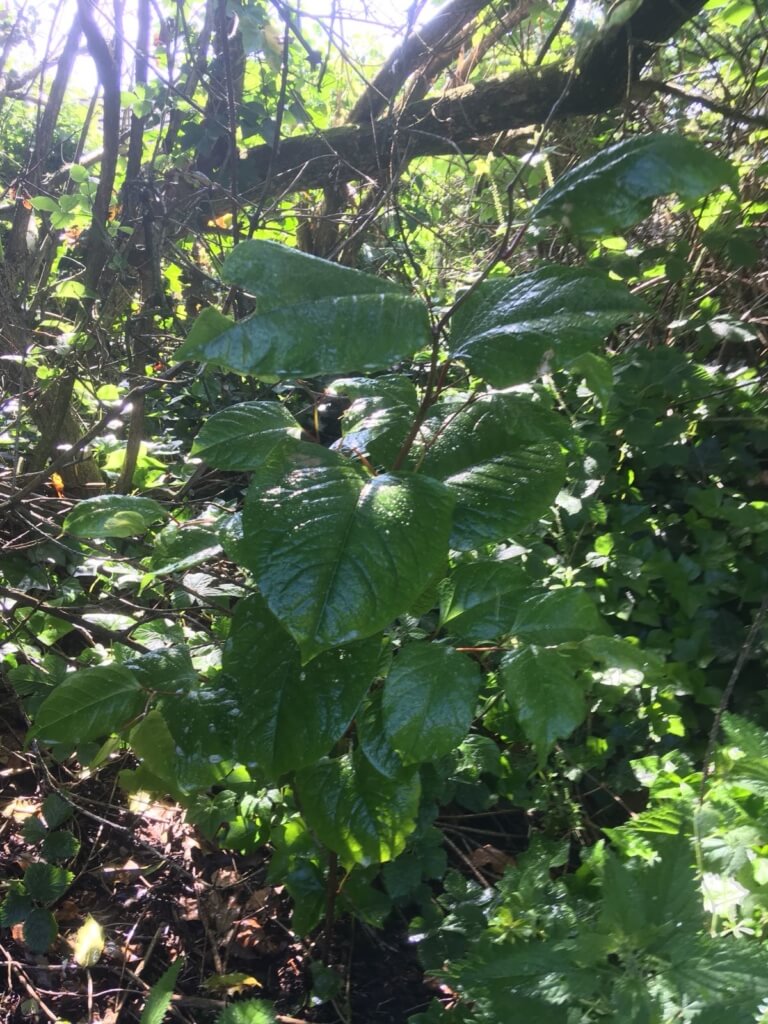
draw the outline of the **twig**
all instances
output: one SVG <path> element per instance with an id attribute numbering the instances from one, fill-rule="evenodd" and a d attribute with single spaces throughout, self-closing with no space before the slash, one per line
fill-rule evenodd
<path id="1" fill-rule="evenodd" d="M 40 1010 L 47 1018 L 55 1023 L 59 1020 L 59 1016 L 52 1011 L 43 1000 L 41 996 L 32 983 L 29 977 L 18 962 L 14 960 L 9 952 L 4 946 L 0 945 L 0 950 L 5 958 L 10 972 L 16 975 L 30 998 L 36 1002 Z"/>

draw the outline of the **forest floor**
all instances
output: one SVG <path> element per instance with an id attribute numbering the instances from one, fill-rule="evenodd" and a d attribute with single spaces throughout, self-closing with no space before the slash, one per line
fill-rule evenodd
<path id="1" fill-rule="evenodd" d="M 45 954 L 33 953 L 24 944 L 21 924 L 0 931 L 0 968 L 6 984 L 0 986 L 0 1024 L 37 1021 L 120 1024 L 138 1021 L 151 986 L 177 957 L 185 958 L 167 1020 L 208 1024 L 227 1003 L 242 998 L 263 998 L 273 1004 L 278 1021 L 337 1024 L 399 1024 L 428 1006 L 434 997 L 450 1002 L 450 990 L 423 974 L 403 921 L 393 917 L 381 932 L 345 916 L 337 921 L 329 943 L 322 929 L 306 940 L 291 931 L 292 902 L 282 887 L 267 885 L 268 847 L 251 856 L 238 856 L 210 847 L 185 821 L 181 807 L 160 801 L 132 807 L 116 783 L 122 762 L 118 760 L 93 775 L 45 761 L 37 751 L 24 749 L 25 724 L 12 693 L 0 691 L 0 883 L 22 877 L 26 867 L 40 858 L 35 846 L 24 838 L 24 822 L 40 813 L 44 798 L 54 790 L 64 794 L 76 810 L 67 825 L 81 843 L 78 855 L 66 866 L 75 873 L 73 883 L 52 908 L 60 934 Z M 74 936 L 90 916 L 103 928 L 104 950 L 92 967 L 79 966 L 73 956 Z M 323 959 L 344 979 L 337 999 L 322 1003 L 313 998 L 310 963 Z M 478 876 L 469 858 L 459 854 L 458 866 Z"/>

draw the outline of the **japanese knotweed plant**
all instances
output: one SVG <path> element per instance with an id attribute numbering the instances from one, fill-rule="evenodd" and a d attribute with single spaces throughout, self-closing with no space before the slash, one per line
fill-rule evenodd
<path id="1" fill-rule="evenodd" d="M 147 654 L 124 653 L 117 662 L 70 673 L 37 710 L 31 736 L 44 743 L 82 743 L 116 732 L 124 737 L 142 762 L 133 785 L 172 793 L 189 804 L 215 782 L 276 794 L 292 809 L 282 833 L 310 835 L 346 870 L 397 859 L 421 819 L 424 773 L 462 745 L 487 698 L 511 715 L 542 765 L 558 739 L 569 735 L 587 716 L 590 669 L 647 672 L 642 652 L 610 633 L 585 588 L 548 588 L 524 556 L 564 483 L 573 429 L 543 378 L 557 370 L 571 371 L 597 392 L 612 366 L 597 350 L 608 334 L 646 308 L 620 281 L 599 270 L 546 264 L 514 277 L 500 265 L 433 328 L 426 304 L 396 284 L 265 241 L 251 240 L 234 247 L 223 264 L 222 280 L 252 297 L 256 311 L 238 323 L 210 308 L 201 312 L 176 356 L 275 385 L 271 400 L 243 402 L 209 417 L 190 454 L 219 470 L 247 473 L 250 480 L 242 509 L 216 528 L 173 522 L 156 533 L 146 581 L 224 552 L 243 572 L 247 589 L 235 605 L 218 670 L 198 679 L 188 648 L 177 639 Z M 544 195 L 532 217 L 587 235 L 612 234 L 647 215 L 656 196 L 675 192 L 686 202 L 724 185 L 737 185 L 731 166 L 685 138 L 655 134 L 622 142 L 580 166 Z M 79 503 L 64 523 L 70 534 L 87 538 L 138 536 L 169 516 L 165 507 L 145 497 L 106 496 Z M 329 448 L 312 442 L 281 399 L 285 383 L 323 379 L 328 393 L 348 400 L 341 439 Z M 226 820 L 264 813 L 254 796 Z M 495 653 L 494 672 L 484 673 L 478 649 Z M 418 628 L 419 616 L 431 610 L 430 629 Z"/>

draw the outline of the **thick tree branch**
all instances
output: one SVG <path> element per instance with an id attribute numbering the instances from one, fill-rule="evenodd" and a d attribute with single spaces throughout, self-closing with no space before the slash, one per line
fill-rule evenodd
<path id="1" fill-rule="evenodd" d="M 488 136 L 544 122 L 560 98 L 555 116 L 557 120 L 605 112 L 625 98 L 628 88 L 660 44 L 670 40 L 680 28 L 703 9 L 706 0 L 646 0 L 626 24 L 602 37 L 582 60 L 575 74 L 557 65 L 517 73 L 502 81 L 491 81 L 450 91 L 438 99 L 424 99 L 408 105 L 397 117 L 388 117 L 362 125 L 345 126 L 319 134 L 282 139 L 278 154 L 267 144 L 251 150 L 241 165 L 240 181 L 244 199 L 263 195 L 266 181 L 272 194 L 377 178 L 395 163 L 400 166 L 415 157 L 463 152 L 469 154 L 486 149 Z"/>

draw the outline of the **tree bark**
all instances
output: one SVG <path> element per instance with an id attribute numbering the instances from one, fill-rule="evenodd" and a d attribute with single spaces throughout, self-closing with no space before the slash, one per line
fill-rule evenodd
<path id="1" fill-rule="evenodd" d="M 268 144 L 252 149 L 240 164 L 241 197 L 251 199 L 268 194 L 285 194 L 309 188 L 321 188 L 353 181 L 372 181 L 399 162 L 399 167 L 418 156 L 482 152 L 490 135 L 542 123 L 553 114 L 556 120 L 606 112 L 622 100 L 657 47 L 668 40 L 704 7 L 706 0 L 646 0 L 625 24 L 603 35 L 578 63 L 575 73 L 557 64 L 524 71 L 498 81 L 490 81 L 449 91 L 440 98 L 423 99 L 407 105 L 400 114 L 358 125 L 347 125 L 318 134 L 282 139 L 276 155 Z"/>

